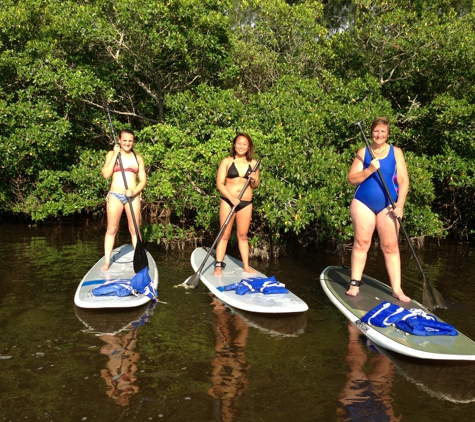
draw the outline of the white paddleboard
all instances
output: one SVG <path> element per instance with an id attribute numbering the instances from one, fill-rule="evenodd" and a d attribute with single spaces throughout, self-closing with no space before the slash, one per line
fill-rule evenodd
<path id="1" fill-rule="evenodd" d="M 392 326 L 382 328 L 367 324 L 360 320 L 366 313 L 384 301 L 395 303 L 406 309 L 416 308 L 428 312 L 422 305 L 413 300 L 408 303 L 400 302 L 392 296 L 392 289 L 387 285 L 363 274 L 363 284 L 358 295 L 354 297 L 346 295 L 351 277 L 351 270 L 347 267 L 329 266 L 321 273 L 320 280 L 324 291 L 335 306 L 369 339 L 376 345 L 394 352 L 407 356 L 424 359 L 443 360 L 462 360 L 475 361 L 475 343 L 459 331 L 457 336 L 446 336 L 442 335 L 426 336 L 410 335 Z M 439 321 L 443 322 L 439 317 Z"/>
<path id="2" fill-rule="evenodd" d="M 74 302 L 78 307 L 85 308 L 126 308 L 137 307 L 148 303 L 151 299 L 145 295 L 136 296 L 132 295 L 124 297 L 112 296 L 94 296 L 91 292 L 93 289 L 109 281 L 124 279 L 132 279 L 135 275 L 133 264 L 134 250 L 132 244 L 123 245 L 113 250 L 111 264 L 107 271 L 101 271 L 100 269 L 104 263 L 104 257 L 101 258 L 89 271 L 84 277 L 78 287 L 74 298 Z M 149 275 L 156 290 L 158 283 L 158 270 L 154 260 L 148 251 L 146 251 L 149 265 Z"/>
<path id="3" fill-rule="evenodd" d="M 242 262 L 232 257 L 225 255 L 224 262 L 227 264 L 220 277 L 213 275 L 215 260 L 213 256 L 209 257 L 201 273 L 201 280 L 216 297 L 225 303 L 235 308 L 250 312 L 279 314 L 277 313 L 289 313 L 304 312 L 308 310 L 307 304 L 294 294 L 290 292 L 285 294 L 267 294 L 257 293 L 241 295 L 236 294 L 234 290 L 228 291 L 221 291 L 217 288 L 236 283 L 246 278 L 261 277 L 268 277 L 261 273 L 251 274 L 243 271 L 243 266 Z M 195 272 L 201 266 L 207 254 L 206 248 L 196 248 L 191 255 L 191 264 Z"/>

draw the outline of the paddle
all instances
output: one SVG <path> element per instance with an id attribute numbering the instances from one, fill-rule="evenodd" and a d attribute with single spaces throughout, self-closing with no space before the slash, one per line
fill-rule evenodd
<path id="1" fill-rule="evenodd" d="M 407 233 L 400 217 L 396 217 L 405 236 L 423 279 L 423 296 L 422 303 L 427 309 L 431 310 L 437 308 L 447 308 L 445 301 L 441 295 L 432 284 L 427 281 L 425 274 L 420 263 Z M 367 139 L 362 127 L 362 122 L 361 120 L 353 124 L 359 127 L 363 139 L 369 151 L 373 160 L 375 158 L 374 154 Z M 389 191 L 381 172 L 379 168 L 377 171 L 384 188 L 394 210 L 396 206 Z"/>
<path id="2" fill-rule="evenodd" d="M 201 277 L 201 273 L 207 260 L 212 252 L 213 249 L 219 240 L 222 234 L 226 228 L 237 206 L 238 205 L 234 205 L 231 210 L 229 214 L 223 224 L 217 236 L 212 245 L 209 249 L 207 254 L 203 262 L 196 273 L 188 278 L 182 285 L 187 287 L 193 288 L 197 286 Z M 251 182 L 251 178 L 248 178 L 244 186 L 240 192 L 237 198 L 240 201 L 244 193 Z M 258 169 L 262 160 L 265 156 L 264 154 L 260 154 L 260 157 L 255 166 L 252 172 L 256 172 Z"/>
<path id="3" fill-rule="evenodd" d="M 128 196 L 128 201 L 135 230 L 137 239 L 134 253 L 133 262 L 133 266 L 135 273 L 139 273 L 142 269 L 148 266 L 148 260 L 145 249 L 142 243 L 140 230 L 137 223 L 134 212 L 132 202 L 132 198 Z M 126 177 L 122 162 L 120 151 L 118 155 L 118 160 L 124 184 L 126 190 L 128 190 L 128 186 Z M 107 103 L 105 106 L 111 128 L 113 138 L 116 145 L 117 141 L 112 121 L 111 119 L 109 106 Z"/>

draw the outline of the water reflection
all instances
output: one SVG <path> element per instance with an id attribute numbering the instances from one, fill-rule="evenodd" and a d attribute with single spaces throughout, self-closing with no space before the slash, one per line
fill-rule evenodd
<path id="1" fill-rule="evenodd" d="M 307 313 L 289 314 L 264 314 L 248 312 L 227 306 L 216 297 L 212 296 L 213 311 L 216 316 L 215 335 L 215 345 L 216 357 L 211 361 L 212 371 L 211 380 L 214 384 L 208 391 L 209 395 L 216 399 L 215 417 L 224 422 L 235 420 L 237 416 L 237 400 L 242 394 L 248 384 L 247 373 L 251 366 L 246 359 L 246 349 L 250 327 L 254 328 L 271 337 L 296 337 L 304 332 L 307 321 Z"/>
<path id="2" fill-rule="evenodd" d="M 238 398 L 242 393 L 249 382 L 246 375 L 251 365 L 246 360 L 245 354 L 249 331 L 249 327 L 241 317 L 235 314 L 228 308 L 217 298 L 213 298 L 211 305 L 214 307 L 213 311 L 216 315 L 215 337 L 216 335 L 215 345 L 216 357 L 211 361 L 212 371 L 212 378 L 213 386 L 208 390 L 208 394 L 216 399 L 216 415 L 221 421 L 226 422 L 232 421 L 236 416 L 237 411 L 236 404 Z"/>
<path id="3" fill-rule="evenodd" d="M 379 353 L 372 355 L 369 359 L 362 342 L 362 335 L 353 323 L 348 322 L 349 340 L 346 360 L 349 364 L 350 370 L 347 376 L 347 381 L 339 397 L 341 406 L 337 411 L 338 420 L 355 422 L 372 420 L 383 421 L 398 421 L 402 418 L 394 415 L 390 393 L 394 377 L 394 367 L 387 357 Z"/>
<path id="4" fill-rule="evenodd" d="M 400 374 L 430 396 L 438 399 L 455 403 L 466 403 L 475 402 L 475 363 L 464 361 L 435 361 L 411 358 L 378 347 L 378 350 L 386 356 L 393 364 L 399 374 Z"/>
<path id="5" fill-rule="evenodd" d="M 0 354 L 10 359 L 0 359 L 4 381 L 0 395 L 0 420 L 108 421 L 131 420 L 216 421 L 221 401 L 206 394 L 211 385 L 210 362 L 217 356 L 215 334 L 210 332 L 209 317 L 215 323 L 217 318 L 208 295 L 186 296 L 172 287 L 190 276 L 189 250 L 164 252 L 156 245 L 147 245 L 160 268 L 162 278 L 161 297 L 170 303 L 163 312 L 154 311 L 153 319 L 139 330 L 133 351 L 141 354 L 134 383 L 141 390 L 132 396 L 128 406 L 121 407 L 105 394 L 109 388 L 100 376 L 101 369 L 107 369 L 109 358 L 99 352 L 105 342 L 95 337 L 95 333 L 112 334 L 130 332 L 132 322 L 140 318 L 144 311 L 125 317 L 109 311 L 95 319 L 84 318 L 85 325 L 79 322 L 73 306 L 73 299 L 78 283 L 102 253 L 103 225 L 81 220 L 74 224 L 50 224 L 31 229 L 21 224 L 0 224 L 0 248 L 5 264 L 5 276 L 0 278 Z M 344 263 L 334 253 L 334 246 L 299 252 L 260 263 L 259 269 L 288 283 L 293 291 L 311 306 L 302 325 L 306 333 L 298 335 L 300 325 L 291 319 L 287 328 L 281 319 L 264 321 L 241 313 L 239 317 L 250 326 L 244 360 L 252 366 L 244 375 L 244 389 L 233 399 L 235 421 L 336 421 L 337 407 L 345 417 L 345 409 L 338 400 L 350 370 L 346 362 L 348 335 L 345 318 L 322 291 L 318 276 L 325 267 Z M 392 358 L 394 378 L 390 393 L 395 414 L 405 420 L 467 420 L 467 415 L 475 414 L 475 366 L 428 364 L 415 360 L 399 363 Z M 475 340 L 475 284 L 472 280 L 475 266 L 475 249 L 472 245 L 465 251 L 449 240 L 429 243 L 418 253 L 427 276 L 446 299 L 463 302 L 464 308 L 442 311 L 438 315 Z M 411 295 L 420 298 L 422 293 L 420 273 L 409 252 L 404 254 L 405 282 Z M 375 249 L 367 264 L 368 274 L 384 281 L 387 276 L 379 251 Z M 363 371 L 370 372 L 369 363 L 374 354 L 362 343 L 367 356 Z M 297 336 L 281 338 L 286 332 Z"/>
<path id="6" fill-rule="evenodd" d="M 118 404 L 122 406 L 128 405 L 131 396 L 139 391 L 138 386 L 132 384 L 136 381 L 137 364 L 141 355 L 134 351 L 137 342 L 138 327 L 135 327 L 125 334 L 107 335 L 98 337 L 106 343 L 100 350 L 100 353 L 108 356 L 107 368 L 101 370 L 101 376 L 104 380 L 107 386 L 106 394 Z"/>
<path id="7" fill-rule="evenodd" d="M 233 312 L 241 317 L 249 326 L 257 329 L 263 333 L 273 337 L 296 337 L 304 333 L 307 322 L 307 312 L 286 314 L 269 314 L 253 313 L 233 308 L 231 308 Z"/>
<path id="8" fill-rule="evenodd" d="M 113 399 L 115 403 L 121 406 L 129 405 L 131 396 L 139 391 L 139 387 L 133 383 L 137 380 L 136 374 L 138 369 L 137 364 L 141 355 L 135 351 L 138 340 L 139 328 L 149 320 L 156 304 L 152 302 L 148 305 L 128 310 L 93 310 L 76 307 L 76 316 L 88 327 L 84 332 L 93 333 L 105 343 L 101 348 L 100 353 L 108 357 L 106 368 L 101 370 L 101 376 L 104 380 L 106 385 L 106 395 Z"/>

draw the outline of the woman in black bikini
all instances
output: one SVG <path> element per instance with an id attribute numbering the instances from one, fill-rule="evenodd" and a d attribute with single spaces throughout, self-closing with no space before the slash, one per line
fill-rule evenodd
<path id="1" fill-rule="evenodd" d="M 107 204 L 107 228 L 104 241 L 105 257 L 104 265 L 101 267 L 101 271 L 105 271 L 109 269 L 111 256 L 115 241 L 115 236 L 118 230 L 121 217 L 125 208 L 126 213 L 133 246 L 135 247 L 137 239 L 129 205 L 127 200 L 131 197 L 134 214 L 137 219 L 137 225 L 140 226 L 140 193 L 144 188 L 146 184 L 146 176 L 144 162 L 142 157 L 133 151 L 134 138 L 134 134 L 131 130 L 123 129 L 119 135 L 119 143 L 114 146 L 113 150 L 108 152 L 102 170 L 103 177 L 107 179 L 112 177 L 112 183 L 108 194 L 106 198 Z M 126 191 L 124 181 L 118 160 L 118 153 L 120 153 L 128 188 Z"/>
<path id="2" fill-rule="evenodd" d="M 253 159 L 254 149 L 251 137 L 244 133 L 240 133 L 234 138 L 231 150 L 231 156 L 223 159 L 218 169 L 216 183 L 217 187 L 221 194 L 221 201 L 219 213 L 221 226 L 228 216 L 233 206 L 237 205 L 236 210 L 217 245 L 216 250 L 216 259 L 214 275 L 218 276 L 222 274 L 222 270 L 224 267 L 223 261 L 234 221 L 236 221 L 237 229 L 238 245 L 245 272 L 256 273 L 256 271 L 249 266 L 249 251 L 248 234 L 252 213 L 252 189 L 258 188 L 259 182 L 259 171 L 252 173 L 257 161 Z M 241 200 L 237 199 L 248 178 L 252 180 L 243 195 Z"/>

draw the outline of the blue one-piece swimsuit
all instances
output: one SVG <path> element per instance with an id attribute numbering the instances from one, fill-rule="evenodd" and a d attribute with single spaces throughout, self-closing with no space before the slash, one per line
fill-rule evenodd
<path id="1" fill-rule="evenodd" d="M 367 206 L 376 214 L 385 209 L 391 202 L 387 195 L 379 175 L 376 171 L 357 187 L 354 198 L 358 200 Z M 379 159 L 380 165 L 380 170 L 382 174 L 389 191 L 394 202 L 397 202 L 398 196 L 398 190 L 396 166 L 396 161 L 394 151 L 394 147 L 390 146 L 388 154 L 385 158 Z M 363 170 L 369 167 L 372 159 L 368 149 L 366 148 L 365 153 Z"/>

